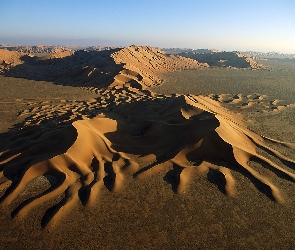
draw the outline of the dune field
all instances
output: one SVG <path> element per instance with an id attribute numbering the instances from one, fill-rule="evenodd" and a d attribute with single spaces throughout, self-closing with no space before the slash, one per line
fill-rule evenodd
<path id="1" fill-rule="evenodd" d="M 0 122 L 0 192 L 1 220 L 0 249 L 233 249 L 291 249 L 294 245 L 295 224 L 294 205 L 295 158 L 294 113 L 295 108 L 294 89 L 294 68 L 289 65 L 266 64 L 258 69 L 252 67 L 259 65 L 252 61 L 248 68 L 217 68 L 190 58 L 167 54 L 156 48 L 133 45 L 125 48 L 102 51 L 67 51 L 39 57 L 19 52 L 0 50 Z"/>

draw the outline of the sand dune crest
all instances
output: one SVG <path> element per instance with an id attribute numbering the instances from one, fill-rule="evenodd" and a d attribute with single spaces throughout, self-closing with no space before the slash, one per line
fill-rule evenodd
<path id="1" fill-rule="evenodd" d="M 189 186 L 192 175 L 207 173 L 208 179 L 218 187 L 220 191 L 230 196 L 237 195 L 236 183 L 233 172 L 240 173 L 247 176 L 259 190 L 270 198 L 278 202 L 283 201 L 283 196 L 276 185 L 248 164 L 259 159 L 263 167 L 267 167 L 281 178 L 295 182 L 295 161 L 286 157 L 266 145 L 263 137 L 257 135 L 246 128 L 240 118 L 221 107 L 219 103 L 207 97 L 190 95 L 182 96 L 144 98 L 136 102 L 124 102 L 112 107 L 112 110 L 91 119 L 76 121 L 71 125 L 52 131 L 35 132 L 33 127 L 29 133 L 20 133 L 7 141 L 6 146 L 1 148 L 0 160 L 2 205 L 12 204 L 25 190 L 32 181 L 43 176 L 54 179 L 49 188 L 25 200 L 13 210 L 13 218 L 21 218 L 27 214 L 35 207 L 61 195 L 62 199 L 45 213 L 42 223 L 44 227 L 54 226 L 75 202 L 81 202 L 84 206 L 89 206 L 95 203 L 102 188 L 117 192 L 123 189 L 125 177 L 140 179 L 165 172 L 164 180 L 171 185 L 172 190 L 177 193 L 184 193 Z M 267 154 L 271 153 L 278 159 L 288 163 L 289 168 L 278 164 L 259 154 L 257 148 L 262 149 Z"/>

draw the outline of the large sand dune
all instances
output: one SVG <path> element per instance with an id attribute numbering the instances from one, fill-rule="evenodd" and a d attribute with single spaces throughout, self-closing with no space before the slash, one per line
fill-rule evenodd
<path id="1" fill-rule="evenodd" d="M 101 114 L 92 119 L 77 121 L 72 124 L 53 131 L 45 131 L 40 128 L 29 128 L 8 139 L 1 154 L 1 177 L 7 179 L 1 185 L 1 190 L 8 188 L 1 201 L 2 204 L 9 204 L 22 193 L 30 182 L 43 176 L 48 176 L 54 179 L 54 185 L 20 204 L 13 212 L 13 216 L 19 217 L 23 216 L 35 206 L 65 192 L 65 198 L 57 204 L 55 210 L 50 210 L 51 214 L 46 215 L 46 221 L 51 225 L 59 220 L 59 216 L 67 211 L 68 207 L 79 200 L 86 205 L 93 203 L 97 197 L 103 183 L 110 191 L 117 191 L 123 186 L 125 174 L 131 174 L 136 178 L 148 177 L 163 171 L 172 173 L 171 182 L 173 190 L 178 193 L 185 192 L 191 175 L 212 171 L 220 190 L 231 196 L 236 195 L 235 181 L 230 171 L 237 171 L 247 175 L 257 188 L 271 199 L 280 202 L 284 201 L 280 191 L 268 178 L 262 175 L 248 164 L 249 160 L 257 161 L 284 179 L 294 181 L 295 177 L 294 171 L 280 166 L 257 152 L 257 148 L 263 149 L 266 153 L 274 155 L 288 166 L 294 167 L 295 161 L 288 158 L 267 146 L 263 138 L 250 131 L 235 117 L 208 98 L 200 96 L 179 96 L 175 97 L 156 98 L 151 101 L 146 98 L 134 103 L 125 103 L 113 108 L 111 113 Z M 295 145 L 282 142 L 273 141 L 294 149 Z M 20 178 L 15 180 L 15 175 Z"/>
<path id="2" fill-rule="evenodd" d="M 160 95 L 147 90 L 146 87 L 157 83 L 160 79 L 157 73 L 208 66 L 193 60 L 174 56 L 168 56 L 156 49 L 148 47 L 131 46 L 123 49 L 105 53 L 107 63 L 98 70 L 97 66 L 90 66 L 97 72 L 110 67 L 113 75 L 107 78 L 108 84 L 101 82 L 86 89 L 96 92 L 97 97 L 87 101 L 71 100 L 28 102 L 28 108 L 20 113 L 23 121 L 8 133 L 0 148 L 0 202 L 6 212 L 8 206 L 13 219 L 18 221 L 27 217 L 40 206 L 46 206 L 40 222 L 41 226 L 49 229 L 56 226 L 78 204 L 88 207 L 95 206 L 104 189 L 114 192 L 121 192 L 129 187 L 133 181 L 150 180 L 160 175 L 164 181 L 171 185 L 171 192 L 181 195 L 190 189 L 194 176 L 207 174 L 209 182 L 217 186 L 220 192 L 232 197 L 239 196 L 238 181 L 235 177 L 236 172 L 249 179 L 257 190 L 274 202 L 285 203 L 289 198 L 281 189 L 280 182 L 295 182 L 295 160 L 285 156 L 274 148 L 282 147 L 293 153 L 295 149 L 295 144 L 276 140 L 258 135 L 248 129 L 240 116 L 234 114 L 221 106 L 220 101 L 227 97 L 221 94 L 213 99 L 207 96 L 187 95 Z M 81 86 L 81 82 L 85 77 L 88 82 L 95 82 L 104 79 L 99 76 L 89 80 L 89 69 L 85 68 L 64 73 L 58 81 L 66 76 L 73 85 Z M 7 74 L 20 72 L 19 77 L 23 76 L 24 69 L 8 69 Z M 33 72 L 30 78 L 38 78 L 37 72 Z M 58 60 L 45 58 L 44 60 Z M 115 65 L 115 70 L 110 65 Z"/>
<path id="3" fill-rule="evenodd" d="M 156 83 L 162 79 L 156 77 L 155 73 L 171 72 L 184 69 L 194 69 L 202 67 L 208 67 L 207 63 L 200 63 L 192 59 L 186 58 L 179 56 L 170 56 L 158 49 L 133 45 L 129 47 L 121 49 L 114 49 L 102 51 L 70 51 L 55 53 L 40 57 L 29 55 L 19 52 L 4 50 L 0 50 L 0 65 L 3 71 L 6 76 L 23 78 L 41 81 L 51 81 L 58 84 L 74 86 L 103 87 L 115 86 L 124 84 L 138 88 L 145 88 Z"/>

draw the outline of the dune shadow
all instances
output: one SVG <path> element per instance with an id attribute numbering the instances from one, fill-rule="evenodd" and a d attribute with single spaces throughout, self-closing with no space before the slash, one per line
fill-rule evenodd
<path id="1" fill-rule="evenodd" d="M 221 193 L 226 194 L 225 185 L 226 187 L 226 181 L 223 174 L 220 172 L 214 169 L 209 169 L 209 171 L 207 173 L 207 177 L 208 181 L 217 186 L 220 192 L 223 192 Z"/>
<path id="2" fill-rule="evenodd" d="M 171 185 L 172 190 L 174 193 L 178 193 L 178 188 L 180 184 L 181 180 L 180 181 L 180 176 L 183 169 L 182 167 L 177 166 L 173 166 L 173 169 L 168 171 L 163 178 L 164 181 Z"/>
<path id="3" fill-rule="evenodd" d="M 189 52 L 185 52 L 179 53 L 179 55 L 196 60 L 200 62 L 204 62 L 209 64 L 210 66 L 221 67 L 226 67 L 247 68 L 251 68 L 251 64 L 247 59 L 246 61 L 246 57 L 240 56 L 235 52 L 227 52 L 224 51 L 220 52 L 207 53 Z"/>
<path id="4" fill-rule="evenodd" d="M 54 58 L 54 53 L 53 56 L 33 57 L 26 55 L 21 57 L 22 64 L 20 64 L 5 70 L 2 74 L 8 77 L 22 78 L 30 80 L 53 82 L 54 84 L 70 86 L 107 87 L 122 68 L 122 65 L 116 64 L 110 56 L 113 53 L 120 49 L 113 49 L 101 51 L 76 51 L 71 55 L 59 58 Z"/>

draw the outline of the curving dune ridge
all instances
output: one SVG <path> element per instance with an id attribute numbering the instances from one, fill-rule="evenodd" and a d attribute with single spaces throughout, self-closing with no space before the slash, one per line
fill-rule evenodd
<path id="1" fill-rule="evenodd" d="M 249 164 L 254 161 L 284 180 L 294 182 L 295 178 L 295 162 L 268 146 L 268 141 L 295 150 L 295 145 L 291 143 L 281 142 L 260 136 L 247 129 L 241 118 L 222 108 L 218 102 L 204 96 L 184 95 L 163 96 L 147 91 L 140 91 L 130 84 L 130 79 L 141 86 L 144 78 L 155 81 L 157 71 L 145 66 L 140 67 L 141 60 L 132 60 L 122 56 L 126 67 L 117 75 L 109 89 L 104 90 L 103 95 L 96 99 L 96 104 L 91 108 L 98 110 L 94 118 L 87 118 L 87 113 L 92 114 L 93 110 L 84 110 L 86 116 L 81 120 L 77 119 L 71 124 L 56 120 L 54 128 L 41 120 L 38 126 L 32 126 L 36 119 L 27 119 L 26 127 L 10 137 L 0 149 L 0 179 L 1 205 L 12 207 L 12 217 L 17 219 L 25 216 L 37 206 L 58 197 L 56 205 L 48 209 L 41 222 L 43 227 L 53 227 L 67 211 L 79 201 L 86 206 L 94 205 L 102 187 L 117 192 L 126 187 L 125 180 L 147 178 L 156 174 L 163 174 L 175 193 L 183 193 L 189 187 L 191 177 L 209 172 L 220 191 L 230 196 L 237 196 L 236 181 L 232 172 L 237 172 L 247 176 L 260 191 L 274 201 L 283 202 L 284 196 L 277 185 Z M 147 58 L 153 54 L 144 48 L 137 51 L 132 46 L 131 51 L 135 50 L 133 57 Z M 30 194 L 23 195 L 30 185 L 37 181 L 42 182 L 42 188 Z M 44 114 L 55 106 L 43 110 Z M 64 106 L 65 110 L 73 108 L 70 106 Z M 42 109 L 37 111 L 42 115 Z M 113 54 L 114 59 L 119 55 Z M 122 75 L 129 75 L 125 79 Z M 125 54 L 127 49 L 121 51 Z"/>

